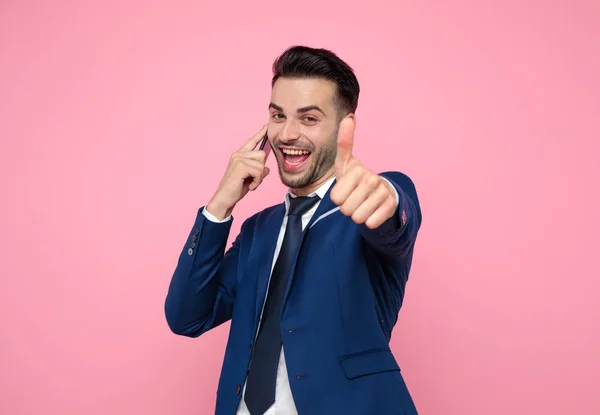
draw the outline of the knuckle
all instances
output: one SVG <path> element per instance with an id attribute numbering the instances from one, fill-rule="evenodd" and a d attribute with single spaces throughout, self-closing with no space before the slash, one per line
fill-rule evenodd
<path id="1" fill-rule="evenodd" d="M 380 181 L 379 176 L 373 173 L 369 173 L 371 174 L 366 175 L 366 180 L 367 184 L 371 187 L 375 187 L 379 185 L 380 183 Z"/>
<path id="2" fill-rule="evenodd" d="M 364 172 L 361 171 L 360 166 L 357 165 L 353 163 L 348 163 L 346 166 L 346 171 L 350 173 L 354 174 L 360 177 L 361 176 L 362 176 Z"/>
<path id="3" fill-rule="evenodd" d="M 331 190 L 330 194 L 330 198 L 334 203 L 339 204 L 340 202 L 339 197 L 339 193 L 336 186 Z"/>
<path id="4" fill-rule="evenodd" d="M 370 229 L 374 229 L 378 227 L 379 226 L 379 222 L 377 217 L 371 216 L 367 221 L 366 223 L 367 225 Z"/>
<path id="5" fill-rule="evenodd" d="M 356 223 L 360 224 L 364 223 L 365 219 L 364 215 L 357 212 L 355 212 L 352 216 L 353 221 Z"/>
<path id="6" fill-rule="evenodd" d="M 384 186 L 381 186 L 377 191 L 379 197 L 383 200 L 384 200 L 390 196 L 388 189 Z"/>

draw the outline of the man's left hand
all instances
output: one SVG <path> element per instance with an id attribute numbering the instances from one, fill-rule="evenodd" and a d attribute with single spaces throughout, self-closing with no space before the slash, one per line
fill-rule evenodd
<path id="1" fill-rule="evenodd" d="M 390 183 L 377 174 L 365 168 L 361 162 L 352 155 L 355 126 L 354 118 L 346 117 L 340 124 L 338 133 L 337 148 L 337 155 L 335 163 L 336 175 L 336 183 L 330 193 L 332 201 L 339 206 L 342 213 L 347 216 L 351 216 L 353 221 L 359 224 L 364 224 L 371 229 L 377 228 L 395 213 L 397 207 L 395 190 Z"/>

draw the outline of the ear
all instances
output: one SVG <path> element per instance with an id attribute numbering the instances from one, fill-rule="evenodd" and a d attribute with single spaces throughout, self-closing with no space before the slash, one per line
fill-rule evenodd
<path id="1" fill-rule="evenodd" d="M 340 122 L 344 119 L 349 118 L 353 121 L 353 122 L 356 127 L 357 118 L 356 120 L 356 115 L 353 113 L 348 113 L 348 114 L 344 116 Z"/>

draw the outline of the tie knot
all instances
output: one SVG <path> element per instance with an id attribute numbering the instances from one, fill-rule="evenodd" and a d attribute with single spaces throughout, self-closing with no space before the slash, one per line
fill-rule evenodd
<path id="1" fill-rule="evenodd" d="M 296 215 L 301 216 L 317 203 L 320 198 L 317 196 L 308 197 L 310 196 L 305 196 L 291 197 L 290 195 L 290 203 L 289 208 L 288 215 Z"/>

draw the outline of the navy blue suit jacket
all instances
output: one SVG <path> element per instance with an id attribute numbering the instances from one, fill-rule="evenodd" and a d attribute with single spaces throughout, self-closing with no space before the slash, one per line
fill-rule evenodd
<path id="1" fill-rule="evenodd" d="M 333 183 L 305 230 L 284 300 L 281 316 L 282 337 L 291 389 L 299 414 L 320 415 L 355 415 L 416 414 L 416 409 L 388 343 L 400 310 L 410 269 L 417 232 L 421 223 L 421 213 L 415 187 L 407 176 L 398 172 L 381 173 L 393 184 L 399 195 L 399 204 L 395 214 L 377 229 L 370 229 L 343 215 L 329 197 Z M 265 298 L 276 243 L 285 211 L 285 203 L 265 209 L 245 220 L 232 246 L 225 250 L 232 222 L 216 223 L 206 219 L 200 210 L 180 256 L 168 290 L 165 306 L 166 318 L 171 330 L 178 335 L 197 337 L 231 319 L 230 331 L 217 392 L 216 415 L 232 415 L 236 413 L 249 364 L 262 306 Z"/>

